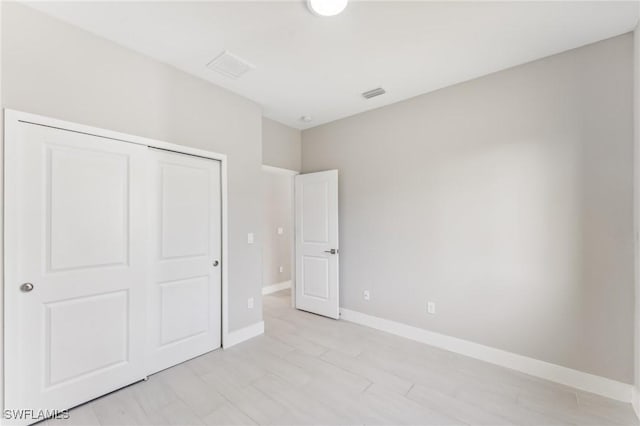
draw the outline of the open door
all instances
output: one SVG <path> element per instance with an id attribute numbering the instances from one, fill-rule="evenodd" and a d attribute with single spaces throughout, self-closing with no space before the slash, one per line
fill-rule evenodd
<path id="1" fill-rule="evenodd" d="M 322 172 L 299 175 L 295 176 L 296 260 L 296 308 L 332 318 L 339 319 L 339 245 L 338 216 L 338 170 L 331 170 Z"/>

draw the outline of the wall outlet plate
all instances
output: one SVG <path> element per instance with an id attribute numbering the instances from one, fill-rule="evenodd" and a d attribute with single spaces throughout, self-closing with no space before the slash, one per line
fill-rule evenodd
<path id="1" fill-rule="evenodd" d="M 370 299 L 370 291 L 368 290 L 364 290 L 363 293 L 363 298 L 365 301 L 369 301 Z"/>
<path id="2" fill-rule="evenodd" d="M 247 238 L 247 243 L 250 244 L 254 244 L 254 234 L 252 233 L 248 233 Z"/>
<path id="3" fill-rule="evenodd" d="M 254 298 L 252 297 L 250 298 L 248 298 L 247 305 L 248 309 L 253 309 L 254 307 Z"/>

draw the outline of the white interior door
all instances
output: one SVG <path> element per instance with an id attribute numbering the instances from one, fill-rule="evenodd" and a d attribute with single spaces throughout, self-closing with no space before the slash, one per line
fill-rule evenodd
<path id="1" fill-rule="evenodd" d="M 147 180 L 146 161 L 147 149 L 143 146 L 21 122 L 5 140 L 6 167 L 5 317 L 5 409 L 66 409 L 141 379 L 144 375 L 144 355 L 146 302 L 145 298 L 146 272 L 148 267 L 146 233 Z"/>
<path id="2" fill-rule="evenodd" d="M 339 250 L 338 217 L 338 170 L 320 172 L 295 176 L 296 261 L 296 308 L 337 319 L 339 318 Z"/>
<path id="3" fill-rule="evenodd" d="M 221 208 L 220 165 L 219 161 L 150 148 L 152 180 L 152 227 L 151 248 L 152 260 L 149 296 L 149 362 L 150 374 L 220 347 L 221 341 Z"/>

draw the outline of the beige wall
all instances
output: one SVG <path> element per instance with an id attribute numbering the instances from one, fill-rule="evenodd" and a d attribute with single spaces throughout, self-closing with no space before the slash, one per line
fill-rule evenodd
<path id="1" fill-rule="evenodd" d="M 261 235 L 261 161 L 261 110 L 258 105 L 213 85 L 56 20 L 19 4 L 4 1 L 2 23 L 2 107 L 10 108 L 213 151 L 228 154 L 229 226 L 229 303 L 230 329 L 235 330 L 262 320 L 261 296 L 261 256 L 259 244 L 247 245 L 247 232 L 254 232 L 259 243 Z M 247 297 L 255 297 L 256 307 L 252 310 L 247 309 Z"/>
<path id="2" fill-rule="evenodd" d="M 291 280 L 292 274 L 293 214 L 292 194 L 293 186 L 293 176 L 276 172 L 263 171 L 263 194 L 264 198 L 263 207 L 264 214 L 263 263 L 263 285 L 266 286 Z M 278 228 L 282 228 L 283 234 L 277 234 Z M 279 272 L 279 266 L 283 266 L 283 272 Z"/>
<path id="3" fill-rule="evenodd" d="M 336 168 L 340 170 L 341 306 L 629 383 L 633 382 L 634 295 L 633 264 L 633 191 L 632 36 L 628 34 L 324 125 L 303 132 L 303 173 Z M 426 314 L 426 301 L 436 301 L 437 315 Z M 370 289 L 371 301 L 364 301 L 361 293 Z"/>
<path id="4" fill-rule="evenodd" d="M 278 283 L 291 280 L 293 267 L 291 255 L 293 240 L 292 197 L 291 176 L 272 172 L 263 172 L 263 222 L 264 236 L 262 245 L 263 249 L 263 287 Z M 263 165 L 297 171 L 301 170 L 301 131 L 263 117 L 262 122 L 262 161 Z M 278 235 L 276 231 L 278 227 L 283 227 L 284 234 Z M 283 273 L 278 272 L 281 265 L 284 269 Z"/>
<path id="5" fill-rule="evenodd" d="M 275 121 L 263 117 L 262 122 L 262 129 L 263 149 L 262 158 L 263 164 L 275 167 L 283 168 L 295 171 L 300 171 L 301 167 L 301 130 L 294 129 Z"/>

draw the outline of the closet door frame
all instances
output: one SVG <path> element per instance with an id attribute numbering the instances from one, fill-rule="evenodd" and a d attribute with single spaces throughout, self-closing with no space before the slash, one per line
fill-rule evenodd
<path id="1" fill-rule="evenodd" d="M 20 140 L 20 129 L 21 123 L 25 123 L 50 127 L 80 133 L 96 136 L 120 142 L 125 142 L 220 161 L 221 167 L 221 277 L 221 344 L 222 348 L 233 344 L 228 338 L 229 332 L 228 323 L 228 227 L 227 156 L 219 153 L 184 146 L 147 138 L 80 124 L 39 115 L 8 109 L 4 109 L 4 148 L 3 177 L 6 176 L 7 165 L 12 160 L 12 144 Z M 0 383 L 4 383 L 4 358 L 5 342 L 14 342 L 22 337 L 15 334 L 17 330 L 8 330 L 4 328 L 5 303 L 10 302 L 4 299 L 4 290 L 6 283 L 12 283 L 15 279 L 16 272 L 9 256 L 17 251 L 21 237 L 15 228 L 6 224 L 16 223 L 18 212 L 12 202 L 16 195 L 15 188 L 5 187 L 3 197 L 3 217 L 2 229 L 4 234 L 3 257 L 4 265 L 2 289 L 0 293 L 0 334 L 4 331 L 4 335 L 0 335 L 0 360 L 1 370 Z M 4 401 L 3 386 L 0 386 L 0 404 Z"/>

